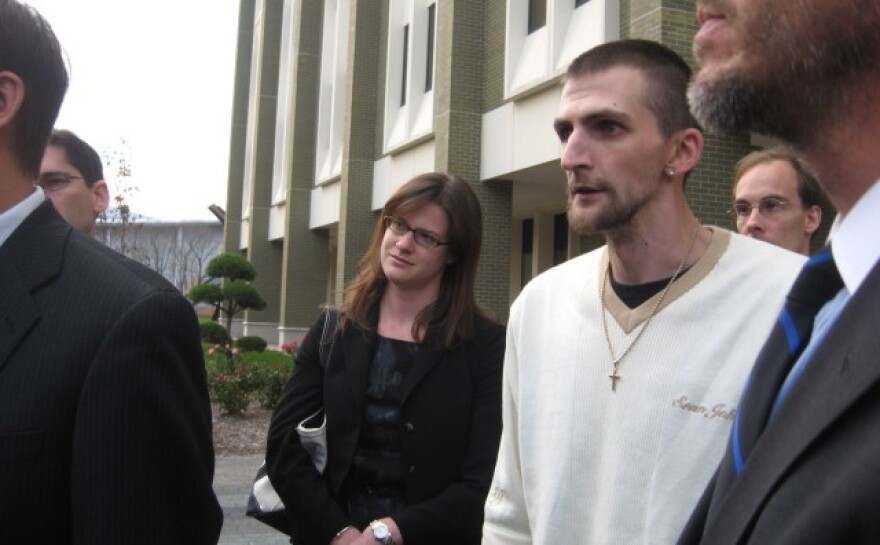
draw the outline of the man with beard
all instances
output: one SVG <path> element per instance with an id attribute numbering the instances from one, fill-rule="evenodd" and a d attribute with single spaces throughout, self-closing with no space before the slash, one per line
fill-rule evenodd
<path id="1" fill-rule="evenodd" d="M 880 215 L 880 37 L 880 3 L 872 0 L 705 0 L 696 2 L 700 29 L 695 38 L 695 52 L 702 67 L 689 92 L 694 111 L 703 122 L 725 130 L 750 130 L 782 138 L 805 155 L 839 213 L 831 238 L 831 251 L 812 257 L 792 288 L 787 308 L 758 357 L 740 406 L 728 451 L 681 537 L 680 544 L 749 544 L 877 543 L 880 537 L 877 503 L 880 498 L 880 269 Z"/>
<path id="2" fill-rule="evenodd" d="M 486 509 L 483 543 L 493 545 L 611 543 L 673 543 L 720 458 L 749 366 L 782 303 L 782 297 L 804 259 L 798 255 L 718 228 L 701 225 L 686 201 L 683 183 L 702 156 L 704 138 L 688 109 L 685 94 L 691 71 L 678 55 L 653 41 L 629 40 L 601 45 L 581 55 L 570 64 L 554 126 L 562 145 L 561 164 L 568 177 L 569 225 L 579 233 L 603 232 L 607 245 L 543 273 L 528 284 L 511 308 L 505 359 L 502 444 Z"/>

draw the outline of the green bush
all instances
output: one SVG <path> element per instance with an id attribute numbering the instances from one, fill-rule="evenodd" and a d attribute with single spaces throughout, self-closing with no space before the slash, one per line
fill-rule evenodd
<path id="1" fill-rule="evenodd" d="M 267 341 L 261 337 L 257 336 L 244 336 L 235 341 L 236 346 L 242 351 L 257 352 L 264 352 L 267 346 Z"/>
<path id="2" fill-rule="evenodd" d="M 292 371 L 294 360 L 291 355 L 272 350 L 261 352 L 248 352 L 232 347 L 228 344 L 204 345 L 206 368 L 209 384 L 209 391 L 212 401 L 218 404 L 223 414 L 238 414 L 247 410 L 248 403 L 253 399 L 266 408 L 274 408 Z"/>
<path id="3" fill-rule="evenodd" d="M 231 415 L 240 414 L 246 411 L 249 403 L 250 393 L 244 385 L 241 376 L 220 374 L 209 378 L 209 390 L 211 397 L 220 407 L 222 413 Z"/>
<path id="4" fill-rule="evenodd" d="M 230 337 L 225 327 L 217 322 L 211 321 L 202 321 L 200 324 L 201 337 L 202 341 L 212 344 L 225 344 L 230 342 Z"/>
<path id="5" fill-rule="evenodd" d="M 276 364 L 274 367 L 262 366 L 258 367 L 257 373 L 259 377 L 259 386 L 255 391 L 256 398 L 262 407 L 269 409 L 274 409 L 289 378 L 290 370 Z"/>

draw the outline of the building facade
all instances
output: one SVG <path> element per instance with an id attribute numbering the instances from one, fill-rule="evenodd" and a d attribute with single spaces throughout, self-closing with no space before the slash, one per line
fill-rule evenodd
<path id="1" fill-rule="evenodd" d="M 485 233 L 477 289 L 478 301 L 504 321 L 510 304 L 526 282 L 541 271 L 601 244 L 601 237 L 578 237 L 567 228 L 565 178 L 559 166 L 560 146 L 552 127 L 561 92 L 561 78 L 569 62 L 588 48 L 617 38 L 646 38 L 664 43 L 692 62 L 691 41 L 696 28 L 693 0 L 241 0 L 224 250 L 243 252 L 259 270 L 255 284 L 269 303 L 264 311 L 247 313 L 243 331 L 280 343 L 298 338 L 317 316 L 320 304 L 339 304 L 344 286 L 354 274 L 382 205 L 397 187 L 419 172 L 450 171 L 471 182 L 484 208 Z M 703 163 L 688 179 L 688 196 L 702 222 L 729 227 L 730 175 L 736 160 L 751 149 L 749 137 L 708 136 Z"/>
<path id="2" fill-rule="evenodd" d="M 151 268 L 162 275 L 185 295 L 195 285 L 206 280 L 206 269 L 209 262 L 220 253 L 223 248 L 224 226 L 218 221 L 157 221 L 140 218 L 130 222 L 113 221 L 105 222 L 99 221 L 96 227 L 96 238 L 109 247 Z"/>

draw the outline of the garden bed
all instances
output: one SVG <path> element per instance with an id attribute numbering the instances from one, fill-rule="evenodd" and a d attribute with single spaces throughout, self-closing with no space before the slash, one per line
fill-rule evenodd
<path id="1" fill-rule="evenodd" d="M 221 414 L 221 410 L 216 403 L 212 403 L 212 417 L 215 454 L 219 456 L 227 454 L 244 455 L 264 453 L 269 423 L 272 415 L 272 410 L 261 407 L 259 403 L 251 402 L 246 412 L 235 415 L 229 415 Z"/>

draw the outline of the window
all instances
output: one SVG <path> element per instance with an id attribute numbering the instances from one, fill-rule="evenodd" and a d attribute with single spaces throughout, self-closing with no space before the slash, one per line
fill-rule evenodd
<path id="1" fill-rule="evenodd" d="M 426 66 L 425 83 L 425 92 L 431 91 L 433 87 L 434 55 L 435 30 L 436 4 L 431 4 L 428 8 L 428 19 L 426 56 L 425 61 Z"/>
<path id="2" fill-rule="evenodd" d="M 286 198 L 287 182 L 292 175 L 293 123 L 292 118 L 294 107 L 293 101 L 294 95 L 293 90 L 296 46 L 294 33 L 295 29 L 294 13 L 291 4 L 284 3 L 282 15 L 284 22 L 282 26 L 280 54 L 278 90 L 278 102 L 276 114 L 274 162 L 272 180 L 272 205 L 283 202 Z"/>
<path id="3" fill-rule="evenodd" d="M 522 221 L 522 238 L 520 272 L 521 283 L 520 288 L 524 288 L 527 283 L 531 280 L 532 276 L 533 245 L 534 241 L 534 219 L 527 219 Z"/>
<path id="4" fill-rule="evenodd" d="M 512 98 L 537 89 L 564 72 L 570 62 L 581 53 L 597 45 L 618 39 L 620 20 L 620 0 L 507 0 L 505 60 L 505 98 Z"/>
<path id="5" fill-rule="evenodd" d="M 546 24 L 547 9 L 546 0 L 529 0 L 528 5 L 528 33 L 530 34 L 541 28 L 543 28 Z"/>
<path id="6" fill-rule="evenodd" d="M 567 215 L 564 213 L 554 215 L 554 227 L 553 236 L 554 240 L 553 249 L 553 265 L 557 265 L 566 261 L 568 256 L 568 226 Z"/>
<path id="7" fill-rule="evenodd" d="M 436 0 L 389 0 L 387 67 L 385 89 L 384 150 L 389 151 L 429 135 L 433 130 L 433 92 L 436 45 L 436 22 L 438 17 Z"/>
<path id="8" fill-rule="evenodd" d="M 316 184 L 340 176 L 342 168 L 344 119 L 347 96 L 346 80 L 348 64 L 348 49 L 350 0 L 327 0 L 324 5 L 319 95 L 318 102 L 318 121 L 316 141 Z"/>
<path id="9" fill-rule="evenodd" d="M 406 104 L 407 96 L 408 70 L 408 65 L 409 49 L 410 45 L 409 40 L 409 26 L 408 24 L 403 27 L 403 50 L 402 61 L 401 96 L 400 105 L 403 106 Z"/>

